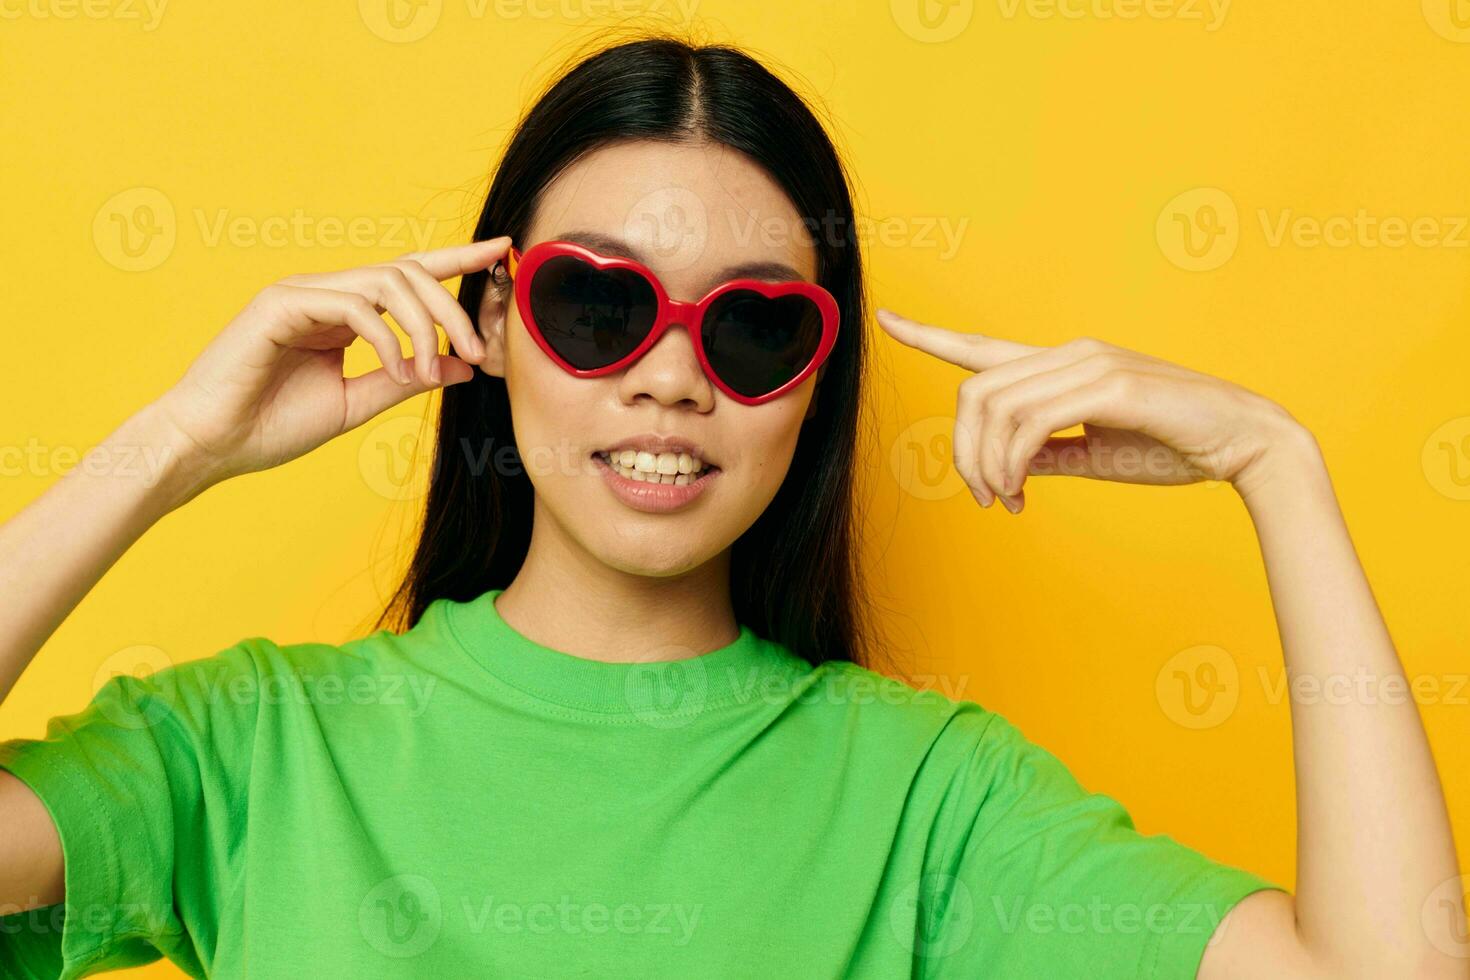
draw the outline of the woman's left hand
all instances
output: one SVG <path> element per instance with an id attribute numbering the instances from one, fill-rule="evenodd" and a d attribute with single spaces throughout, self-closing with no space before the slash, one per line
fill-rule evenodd
<path id="1" fill-rule="evenodd" d="M 1305 431 L 1280 405 L 1235 384 L 1091 338 L 1080 338 L 1055 347 L 1041 347 L 923 324 L 880 309 L 877 320 L 896 340 L 976 373 L 960 383 L 955 416 L 954 465 L 982 506 L 988 507 L 998 495 L 1014 514 L 1024 505 L 1022 490 L 1027 473 L 1075 475 L 1124 483 L 1174 485 L 1207 480 L 1229 481 L 1243 495 L 1263 481 L 1274 448 L 1298 444 Z M 1057 438 L 1055 433 L 1081 424 L 1083 435 Z"/>

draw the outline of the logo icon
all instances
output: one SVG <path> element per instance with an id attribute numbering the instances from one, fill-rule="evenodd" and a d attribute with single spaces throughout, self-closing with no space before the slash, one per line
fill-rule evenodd
<path id="1" fill-rule="evenodd" d="M 1455 43 L 1470 43 L 1470 0 L 1422 0 L 1422 7 L 1425 18 L 1431 28 L 1442 37 Z"/>
<path id="2" fill-rule="evenodd" d="M 167 692 L 161 689 L 139 685 L 123 687 L 96 702 L 101 713 L 119 727 L 134 730 L 146 729 L 158 723 L 172 708 Z M 148 645 L 135 645 L 120 650 L 107 657 L 99 666 L 93 677 L 93 694 L 101 693 L 108 684 L 118 677 L 147 678 L 160 671 L 173 666 L 172 658 L 159 647 Z"/>
<path id="3" fill-rule="evenodd" d="M 1430 894 L 1421 908 L 1421 923 L 1427 937 L 1435 948 L 1449 956 L 1462 959 L 1470 959 L 1470 930 L 1467 926 L 1465 910 L 1470 889 L 1470 875 L 1463 875 L 1442 881 Z"/>
<path id="4" fill-rule="evenodd" d="M 709 682 L 708 672 L 703 659 L 686 648 L 671 646 L 652 650 L 649 661 L 633 665 L 625 678 L 624 691 L 628 703 L 639 720 L 655 728 L 668 729 L 682 727 L 694 719 L 707 701 Z"/>
<path id="5" fill-rule="evenodd" d="M 951 40 L 966 30 L 974 16 L 974 0 L 890 0 L 890 10 L 896 24 L 907 36 L 924 43 L 940 43 Z"/>
<path id="6" fill-rule="evenodd" d="M 1239 242 L 1240 226 L 1237 208 L 1232 198 L 1219 188 L 1197 188 L 1176 196 L 1159 214 L 1156 225 L 1156 237 L 1163 254 L 1175 265 L 1187 271 L 1209 271 L 1221 267 L 1233 257 Z"/>
<path id="7" fill-rule="evenodd" d="M 1240 687 L 1238 666 L 1229 652 L 1217 646 L 1201 645 L 1181 651 L 1170 658 L 1161 668 L 1156 678 L 1156 697 L 1165 715 L 1180 726 L 1196 730 L 1212 728 L 1224 723 L 1233 713 L 1239 701 Z"/>
<path id="8" fill-rule="evenodd" d="M 424 426 L 421 417 L 395 416 L 372 427 L 366 434 L 359 448 L 358 457 L 359 472 L 371 490 L 388 500 L 403 501 L 418 499 L 428 492 L 427 472 L 435 458 L 433 444 L 423 439 Z"/>
<path id="9" fill-rule="evenodd" d="M 371 32 L 383 40 L 393 43 L 408 43 L 419 40 L 426 36 L 436 27 L 442 12 L 442 0 L 359 0 L 358 6 L 361 19 Z"/>
<path id="10" fill-rule="evenodd" d="M 1425 442 L 1422 452 L 1421 463 L 1428 482 L 1438 492 L 1449 499 L 1461 501 L 1470 500 L 1470 415 L 1450 420 L 1435 430 Z"/>
<path id="11" fill-rule="evenodd" d="M 135 187 L 121 192 L 108 199 L 98 210 L 94 218 L 93 231 L 94 243 L 103 259 L 120 270 L 131 272 L 146 271 L 158 267 L 171 255 L 177 239 L 177 224 L 174 208 L 168 197 L 153 187 Z"/>
<path id="12" fill-rule="evenodd" d="M 674 186 L 659 189 L 644 195 L 631 208 L 624 224 L 624 235 L 630 241 L 645 243 L 644 248 L 656 258 L 661 271 L 665 269 L 672 271 L 688 268 L 698 260 L 707 246 L 709 237 L 708 214 L 702 199 L 692 191 L 683 187 Z"/>
<path id="13" fill-rule="evenodd" d="M 953 465 L 953 440 L 957 423 L 953 417 L 932 416 L 917 421 L 905 428 L 895 440 L 890 451 L 890 465 L 896 481 L 902 490 L 923 500 L 940 500 L 950 498 L 966 488 L 965 482 Z"/>
<path id="14" fill-rule="evenodd" d="M 437 888 L 426 878 L 415 875 L 398 875 L 382 881 L 366 894 L 359 907 L 359 924 L 362 935 L 373 948 L 384 955 L 395 958 L 407 958 L 419 955 L 436 942 L 442 926 L 441 900 Z"/>
<path id="15" fill-rule="evenodd" d="M 951 955 L 967 942 L 975 926 L 975 907 L 972 893 L 964 881 L 946 873 L 930 872 L 910 884 L 899 893 L 889 908 L 889 922 L 894 934 L 905 949 L 923 959 L 936 959 Z"/>

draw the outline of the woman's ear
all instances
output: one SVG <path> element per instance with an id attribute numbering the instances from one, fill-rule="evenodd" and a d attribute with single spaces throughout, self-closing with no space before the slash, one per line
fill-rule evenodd
<path id="1" fill-rule="evenodd" d="M 503 378 L 505 374 L 505 338 L 506 334 L 509 290 L 498 283 L 497 277 L 503 277 L 504 273 L 498 264 L 492 271 L 484 291 L 477 318 L 480 335 L 484 341 L 487 353 L 479 368 L 487 374 Z"/>

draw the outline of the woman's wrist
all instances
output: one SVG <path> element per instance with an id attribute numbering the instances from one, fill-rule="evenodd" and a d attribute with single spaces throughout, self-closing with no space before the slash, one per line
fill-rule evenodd
<path id="1" fill-rule="evenodd" d="M 1330 498 L 1331 490 L 1324 457 L 1314 435 L 1286 412 L 1274 413 L 1266 424 L 1263 447 L 1249 464 L 1241 469 L 1232 483 L 1249 510 L 1255 514 L 1275 503 L 1318 493 L 1325 488 Z"/>
<path id="2" fill-rule="evenodd" d="M 147 404 L 125 420 L 98 445 L 103 471 L 111 477 L 134 485 L 143 493 L 156 517 L 161 517 L 185 504 L 220 479 L 207 455 L 175 425 L 159 402 Z"/>

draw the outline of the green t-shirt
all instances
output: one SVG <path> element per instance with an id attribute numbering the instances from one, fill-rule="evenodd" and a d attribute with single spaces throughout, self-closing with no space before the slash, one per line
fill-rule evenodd
<path id="1" fill-rule="evenodd" d="M 614 665 L 550 650 L 515 632 L 496 614 L 495 589 L 463 604 L 441 598 L 402 636 L 383 631 L 343 644 L 276 644 L 260 636 L 145 678 L 113 677 L 82 712 L 52 720 L 46 739 L 0 742 L 0 764 L 35 790 L 57 822 L 65 856 L 65 902 L 0 918 L 0 976 L 68 978 L 168 957 L 193 976 L 274 978 L 663 977 L 1192 977 L 1216 924 L 1242 896 L 1274 884 L 1161 836 L 1140 836 L 1118 802 L 1083 790 L 1057 759 L 982 706 L 921 691 L 845 662 L 812 666 L 745 627 L 729 646 L 686 660 Z"/>

